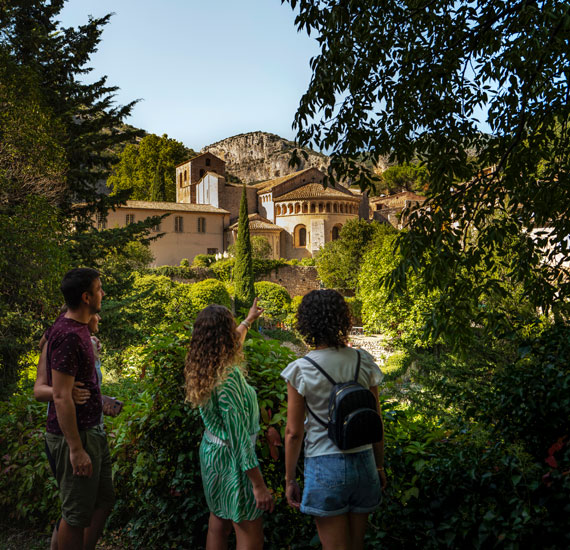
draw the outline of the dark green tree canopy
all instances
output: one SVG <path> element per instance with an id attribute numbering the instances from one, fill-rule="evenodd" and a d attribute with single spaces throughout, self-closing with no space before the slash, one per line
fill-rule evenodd
<path id="1" fill-rule="evenodd" d="M 123 191 L 129 191 L 131 200 L 176 201 L 175 167 L 195 154 L 193 150 L 186 148 L 182 143 L 170 138 L 166 135 L 160 136 L 151 134 L 146 136 L 137 144 L 128 144 L 120 155 L 118 163 L 114 166 L 111 174 L 107 181 L 107 185 L 112 188 L 114 194 Z"/>
<path id="2" fill-rule="evenodd" d="M 238 232 L 235 247 L 235 264 L 233 270 L 233 278 L 235 290 L 235 300 L 236 312 L 240 314 L 240 310 L 249 308 L 252 304 L 255 296 L 253 267 L 252 246 L 250 236 L 246 187 L 244 184 L 240 207 L 238 226 Z"/>
<path id="3" fill-rule="evenodd" d="M 520 281 L 536 305 L 562 307 L 570 291 L 568 273 L 562 260 L 569 258 L 570 217 L 566 209 L 570 199 L 570 143 L 568 87 L 570 60 L 570 2 L 562 1 L 517 2 L 480 0 L 473 2 L 451 0 L 388 2 L 377 0 L 287 0 L 297 10 L 296 26 L 316 35 L 321 51 L 311 62 L 313 76 L 295 117 L 299 144 L 332 151 L 330 175 L 349 178 L 368 188 L 374 176 L 366 169 L 384 155 L 401 164 L 419 159 L 430 175 L 427 203 L 419 214 L 410 217 L 410 230 L 398 239 L 403 255 L 399 267 L 392 273 L 392 281 L 402 288 L 410 268 L 423 271 L 427 286 L 443 289 L 438 330 L 445 330 L 451 305 L 465 313 L 463 324 L 468 325 L 484 294 L 505 292 L 500 275 L 507 272 L 512 280 Z M 368 157 L 370 163 L 356 163 L 350 159 Z"/>

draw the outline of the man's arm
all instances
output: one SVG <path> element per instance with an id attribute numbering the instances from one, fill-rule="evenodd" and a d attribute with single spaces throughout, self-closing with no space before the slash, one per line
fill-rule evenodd
<path id="1" fill-rule="evenodd" d="M 56 409 L 58 422 L 70 449 L 70 460 L 73 470 L 74 475 L 91 477 L 92 473 L 92 465 L 90 457 L 83 447 L 79 434 L 77 425 L 75 405 L 72 396 L 73 387 L 75 382 L 75 377 L 55 370 L 52 370 L 53 398 Z"/>

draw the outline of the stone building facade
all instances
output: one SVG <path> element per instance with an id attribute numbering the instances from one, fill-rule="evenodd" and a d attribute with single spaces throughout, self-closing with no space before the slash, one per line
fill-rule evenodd
<path id="1" fill-rule="evenodd" d="M 99 229 L 119 227 L 144 220 L 149 217 L 168 214 L 159 225 L 153 228 L 154 234 L 162 234 L 162 237 L 151 242 L 151 251 L 155 259 L 154 264 L 158 266 L 163 265 L 179 265 L 180 261 L 185 258 L 191 262 L 194 257 L 199 254 L 215 254 L 224 250 L 224 230 L 229 222 L 229 212 L 225 210 L 209 205 L 168 203 L 164 202 L 128 201 L 125 205 L 108 212 L 106 219 L 98 218 L 97 223 Z"/>
<path id="2" fill-rule="evenodd" d="M 225 161 L 208 151 L 176 166 L 176 203 L 156 203 L 132 201 L 108 214 L 107 223 L 120 226 L 138 219 L 163 213 L 171 214 L 164 221 L 159 231 L 165 235 L 150 244 L 156 265 L 177 265 L 183 257 L 191 261 L 195 255 L 222 252 L 237 239 L 237 223 L 243 185 L 226 182 Z M 342 227 L 348 220 L 357 218 L 369 210 L 367 194 L 355 193 L 343 186 L 323 187 L 324 175 L 319 169 L 312 167 L 246 187 L 251 234 L 266 237 L 271 244 L 273 258 L 300 259 L 313 256 L 326 243 L 337 238 Z"/>

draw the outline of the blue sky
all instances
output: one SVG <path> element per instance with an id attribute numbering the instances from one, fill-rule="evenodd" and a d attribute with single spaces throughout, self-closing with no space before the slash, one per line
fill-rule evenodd
<path id="1" fill-rule="evenodd" d="M 298 103 L 310 80 L 309 59 L 318 52 L 316 41 L 303 33 L 298 33 L 294 25 L 294 14 L 288 4 L 282 5 L 279 0 L 164 0 L 160 2 L 145 0 L 69 0 L 60 16 L 62 26 L 77 26 L 87 21 L 88 15 L 99 17 L 111 12 L 115 14 L 103 32 L 102 41 L 90 64 L 94 69 L 89 79 L 107 74 L 109 84 L 120 86 L 117 102 L 123 104 L 135 99 L 141 99 L 127 122 L 156 134 L 166 134 L 197 150 L 213 142 L 241 133 L 258 130 L 271 132 L 289 139 L 295 137 L 291 127 Z"/>

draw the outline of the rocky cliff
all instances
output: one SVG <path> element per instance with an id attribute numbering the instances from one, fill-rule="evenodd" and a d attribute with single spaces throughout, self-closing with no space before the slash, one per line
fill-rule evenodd
<path id="1" fill-rule="evenodd" d="M 257 131 L 231 137 L 204 147 L 201 152 L 208 151 L 223 158 L 226 162 L 226 171 L 229 175 L 239 178 L 240 182 L 250 183 L 259 182 L 286 175 L 305 168 L 316 167 L 324 171 L 328 167 L 329 161 L 328 156 L 306 149 L 309 158 L 305 159 L 300 155 L 301 165 L 294 167 L 289 166 L 292 151 L 295 149 L 295 144 L 276 135 L 269 133 Z"/>

